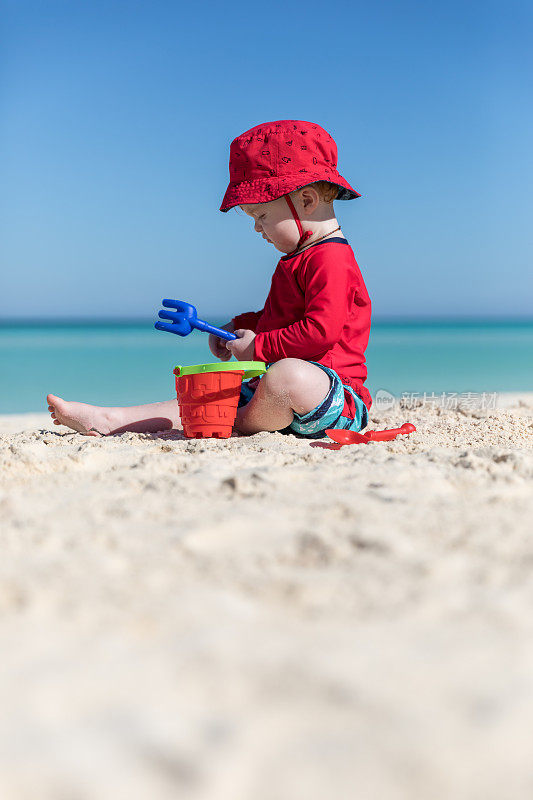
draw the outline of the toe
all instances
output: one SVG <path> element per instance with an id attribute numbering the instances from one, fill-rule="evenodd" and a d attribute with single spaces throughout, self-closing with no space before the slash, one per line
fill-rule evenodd
<path id="1" fill-rule="evenodd" d="M 54 424 L 56 425 L 60 425 L 61 423 L 56 419 L 54 419 Z"/>

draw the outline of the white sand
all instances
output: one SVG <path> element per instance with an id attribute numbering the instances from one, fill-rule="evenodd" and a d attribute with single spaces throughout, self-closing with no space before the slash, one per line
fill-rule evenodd
<path id="1" fill-rule="evenodd" d="M 48 424 L 44 415 L 0 418 L 1 512 L 0 611 L 0 799 L 5 800 L 177 800 L 512 800 L 533 797 L 533 395 L 500 399 L 499 409 L 446 411 L 434 406 L 373 412 L 371 427 L 393 427 L 409 420 L 419 429 L 411 437 L 331 451 L 276 433 L 228 440 L 186 441 L 178 434 L 85 438 Z"/>

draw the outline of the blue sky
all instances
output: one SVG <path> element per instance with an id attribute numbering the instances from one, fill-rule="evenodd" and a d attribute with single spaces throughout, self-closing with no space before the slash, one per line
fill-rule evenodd
<path id="1" fill-rule="evenodd" d="M 312 120 L 327 128 L 338 142 L 340 170 L 364 197 L 335 206 L 366 279 L 376 316 L 531 315 L 533 309 L 531 151 L 533 112 L 530 100 L 532 12 L 527 2 L 407 2 L 205 3 L 57 0 L 4 0 L 0 48 L 0 145 L 3 163 L 0 185 L 0 316 L 84 316 L 151 317 L 165 295 L 194 302 L 204 315 L 227 315 L 262 305 L 279 254 L 252 231 L 250 220 L 241 213 L 217 211 L 226 186 L 229 141 L 259 122 L 284 118 Z"/>

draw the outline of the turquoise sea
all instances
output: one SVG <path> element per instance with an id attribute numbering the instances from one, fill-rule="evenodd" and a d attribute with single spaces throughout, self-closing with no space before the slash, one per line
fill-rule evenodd
<path id="1" fill-rule="evenodd" d="M 5 323 L 0 325 L 0 367 L 2 379 L 0 398 L 0 413 L 13 413 L 46 411 L 45 395 L 50 392 L 72 399 L 103 405 L 119 405 L 148 403 L 172 397 L 174 390 L 172 370 L 175 364 L 192 364 L 212 361 L 205 334 L 195 332 L 185 339 L 156 331 L 151 320 L 143 322 L 89 322 Z M 533 321 L 478 320 L 388 321 L 373 321 L 367 356 L 368 376 L 367 385 L 373 395 L 380 388 L 398 396 L 409 393 L 533 391 Z"/>

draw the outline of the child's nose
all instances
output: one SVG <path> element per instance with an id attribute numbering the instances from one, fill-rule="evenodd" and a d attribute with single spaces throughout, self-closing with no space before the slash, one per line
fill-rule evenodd
<path id="1" fill-rule="evenodd" d="M 257 232 L 261 232 L 262 230 L 262 228 L 258 221 L 256 221 L 254 227 L 255 231 Z"/>

